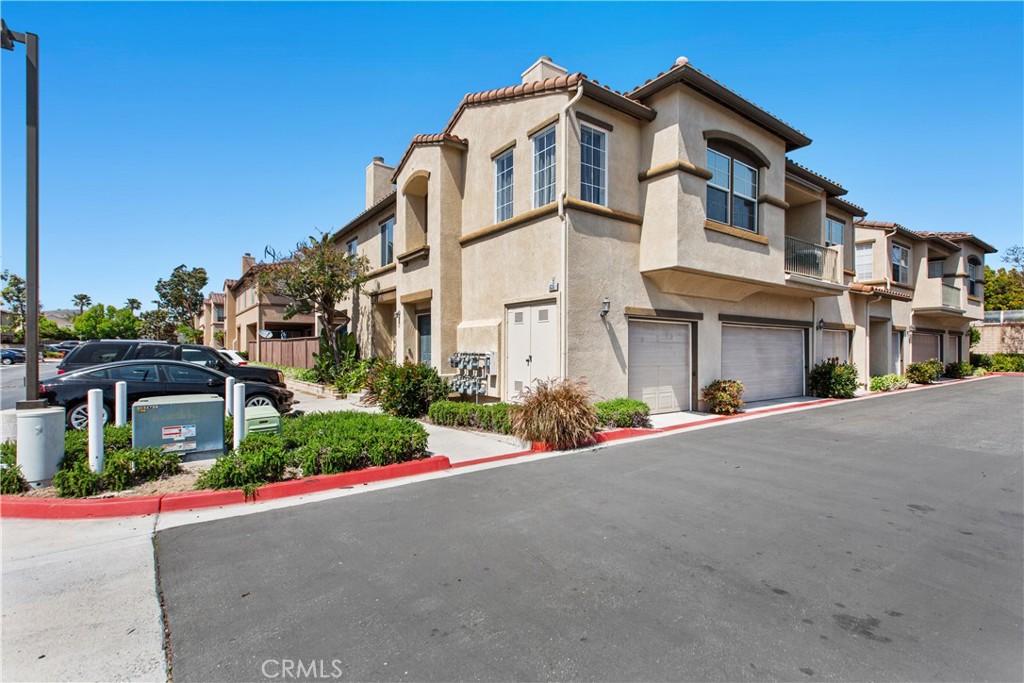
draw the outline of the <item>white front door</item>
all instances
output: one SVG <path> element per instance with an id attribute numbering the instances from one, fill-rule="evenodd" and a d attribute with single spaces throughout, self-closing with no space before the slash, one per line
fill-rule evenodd
<path id="1" fill-rule="evenodd" d="M 902 346 L 903 332 L 899 331 L 892 331 L 891 372 L 895 374 L 902 374 L 903 370 L 902 355 Z"/>
<path id="2" fill-rule="evenodd" d="M 799 328 L 783 328 L 722 325 L 722 379 L 739 380 L 744 386 L 743 400 L 747 402 L 804 395 L 805 391 L 805 371 L 804 330 Z"/>
<path id="3" fill-rule="evenodd" d="M 628 391 L 629 397 L 641 400 L 648 404 L 653 414 L 690 409 L 691 380 L 690 365 L 690 324 L 633 320 L 629 324 L 628 347 Z"/>
<path id="4" fill-rule="evenodd" d="M 510 399 L 537 380 L 547 380 L 559 377 L 558 350 L 558 337 L 555 302 L 549 302 L 509 307 L 506 313 L 506 351 L 505 356 L 506 378 L 506 396 Z"/>

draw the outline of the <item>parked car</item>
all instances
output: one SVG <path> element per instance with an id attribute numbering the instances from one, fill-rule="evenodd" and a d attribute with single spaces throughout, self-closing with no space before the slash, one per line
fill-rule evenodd
<path id="1" fill-rule="evenodd" d="M 154 359 L 163 360 L 180 360 L 223 372 L 242 382 L 261 382 L 284 387 L 284 374 L 277 370 L 247 365 L 241 366 L 228 362 L 213 347 L 191 344 L 174 344 L 150 340 L 103 340 L 90 341 L 80 345 L 63 358 L 57 369 L 58 375 L 99 364 L 129 360 Z"/>
<path id="2" fill-rule="evenodd" d="M 56 353 L 60 353 L 63 357 L 69 350 L 56 344 L 48 344 L 43 347 L 45 351 Z"/>
<path id="3" fill-rule="evenodd" d="M 88 424 L 87 393 L 91 388 L 103 390 L 104 424 L 115 409 L 115 382 L 126 381 L 129 407 L 141 398 L 187 394 L 213 394 L 224 397 L 227 374 L 189 362 L 166 360 L 147 359 L 109 363 L 79 370 L 45 380 L 40 385 L 40 398 L 47 400 L 48 405 L 65 407 L 68 429 L 84 429 Z M 271 384 L 259 382 L 246 382 L 246 407 L 271 406 L 283 414 L 291 410 L 294 393 Z"/>
<path id="4" fill-rule="evenodd" d="M 0 352 L 0 362 L 4 365 L 11 365 L 15 363 L 22 363 L 26 362 L 26 357 L 24 353 L 11 349 L 2 349 Z"/>
<path id="5" fill-rule="evenodd" d="M 69 351 L 82 344 L 82 342 L 77 340 L 66 340 L 60 342 L 54 345 L 65 351 Z"/>
<path id="6" fill-rule="evenodd" d="M 223 358 L 236 365 L 247 365 L 248 360 L 236 351 L 225 349 L 219 349 L 218 352 Z"/>

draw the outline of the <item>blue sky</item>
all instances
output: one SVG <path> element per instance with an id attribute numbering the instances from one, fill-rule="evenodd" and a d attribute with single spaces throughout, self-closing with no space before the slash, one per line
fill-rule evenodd
<path id="1" fill-rule="evenodd" d="M 812 137 L 815 143 L 793 155 L 796 160 L 844 185 L 874 220 L 894 220 L 917 230 L 970 230 L 1001 249 L 1022 241 L 1024 14 L 1021 3 L 558 4 L 214 3 L 7 3 L 1 9 L 11 28 L 41 35 L 42 113 L 41 298 L 46 308 L 69 307 L 72 294 L 84 291 L 96 301 L 116 305 L 133 296 L 149 307 L 155 282 L 181 263 L 205 267 L 217 292 L 225 278 L 237 277 L 242 251 L 261 257 L 267 245 L 286 250 L 313 231 L 337 229 L 364 207 L 364 167 L 375 155 L 395 164 L 413 134 L 440 131 L 464 93 L 509 85 L 541 54 L 623 91 L 670 67 L 678 55 Z M 20 47 L 2 56 L 2 266 L 24 274 L 24 52 Z"/>

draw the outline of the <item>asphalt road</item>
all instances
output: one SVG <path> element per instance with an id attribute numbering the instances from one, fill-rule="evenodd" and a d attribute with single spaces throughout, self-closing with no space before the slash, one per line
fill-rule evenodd
<path id="1" fill-rule="evenodd" d="M 159 574 L 168 616 L 174 681 L 329 678 L 338 671 L 345 680 L 1024 680 L 1024 540 L 1024 382 L 1019 378 L 999 378 L 829 407 L 424 482 L 330 501 L 161 531 L 156 537 Z"/>
<path id="2" fill-rule="evenodd" d="M 0 364 L 0 410 L 13 409 L 17 401 L 25 399 L 25 380 L 26 366 L 22 363 L 6 366 Z M 45 362 L 40 364 L 40 379 L 46 379 L 56 375 L 57 362 Z"/>

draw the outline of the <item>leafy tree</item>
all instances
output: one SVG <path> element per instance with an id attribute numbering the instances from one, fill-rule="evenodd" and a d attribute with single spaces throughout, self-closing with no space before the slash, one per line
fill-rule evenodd
<path id="1" fill-rule="evenodd" d="M 203 291 L 208 281 L 207 272 L 203 267 L 189 269 L 183 264 L 175 268 L 168 280 L 159 279 L 155 287 L 159 300 L 157 301 L 158 307 L 167 311 L 171 322 L 181 325 L 193 326 L 195 320 L 201 312 L 203 303 Z"/>
<path id="2" fill-rule="evenodd" d="M 320 237 L 311 236 L 305 241 L 300 242 L 290 254 L 280 256 L 268 248 L 267 253 L 274 261 L 258 271 L 258 285 L 267 292 L 287 297 L 292 301 L 286 306 L 284 320 L 299 314 L 315 313 L 321 328 L 321 354 L 326 353 L 338 365 L 340 358 L 337 335 L 335 333 L 335 308 L 352 290 L 358 290 L 368 269 L 368 260 L 364 257 L 351 255 L 336 246 L 328 233 L 321 233 Z"/>
<path id="3" fill-rule="evenodd" d="M 4 327 L 4 331 L 16 336 L 24 331 L 24 324 L 27 308 L 27 292 L 26 281 L 18 275 L 5 269 L 0 276 L 0 282 L 4 282 L 4 286 L 0 292 L 0 298 L 11 313 L 9 325 Z"/>
<path id="4" fill-rule="evenodd" d="M 218 346 L 223 347 L 224 345 L 225 334 L 223 330 L 215 330 L 213 336 L 215 341 Z"/>
<path id="5" fill-rule="evenodd" d="M 174 343 L 178 341 L 177 327 L 170 319 L 170 314 L 165 309 L 158 309 L 142 312 L 138 317 L 138 333 L 141 338 L 167 341 Z"/>
<path id="6" fill-rule="evenodd" d="M 98 304 L 76 316 L 73 326 L 78 336 L 83 339 L 134 339 L 138 337 L 139 322 L 129 308 L 117 309 L 113 306 L 105 306 Z"/>
<path id="7" fill-rule="evenodd" d="M 126 301 L 126 307 L 133 312 L 141 310 L 142 304 L 138 299 L 132 298 L 128 298 Z"/>
<path id="8" fill-rule="evenodd" d="M 50 339 L 63 340 L 77 338 L 71 329 L 59 327 L 56 322 L 48 318 L 40 317 L 39 322 L 39 339 Z"/>
<path id="9" fill-rule="evenodd" d="M 1024 278 L 1021 271 L 1014 269 L 999 268 L 997 271 L 985 265 L 985 310 L 1017 310 L 1024 309 Z"/>
<path id="10" fill-rule="evenodd" d="M 74 305 L 78 307 L 80 316 L 83 313 L 85 308 L 92 305 L 92 301 L 89 295 L 80 293 L 73 296 L 72 299 Z"/>
<path id="11" fill-rule="evenodd" d="M 176 332 L 180 334 L 185 338 L 187 343 L 191 343 L 198 344 L 202 343 L 204 334 L 203 331 L 188 325 L 180 325 L 176 328 Z"/>

